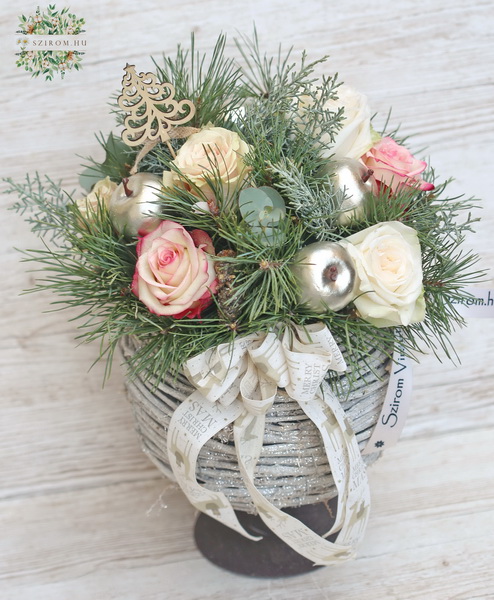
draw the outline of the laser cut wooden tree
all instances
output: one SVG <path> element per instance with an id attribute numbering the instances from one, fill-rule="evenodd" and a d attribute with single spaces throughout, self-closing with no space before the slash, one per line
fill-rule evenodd
<path id="1" fill-rule="evenodd" d="M 127 64 L 124 69 L 125 73 L 122 80 L 122 92 L 117 101 L 120 108 L 129 114 L 125 118 L 124 122 L 125 128 L 122 134 L 123 141 L 130 146 L 144 145 L 141 158 L 155 146 L 160 141 L 167 144 L 173 157 L 175 153 L 169 142 L 170 138 L 186 137 L 195 130 L 191 128 L 177 128 L 177 126 L 189 122 L 195 114 L 195 106 L 190 100 L 184 99 L 179 101 L 175 99 L 175 87 L 170 83 L 157 81 L 156 74 L 142 72 L 137 75 L 134 65 Z"/>

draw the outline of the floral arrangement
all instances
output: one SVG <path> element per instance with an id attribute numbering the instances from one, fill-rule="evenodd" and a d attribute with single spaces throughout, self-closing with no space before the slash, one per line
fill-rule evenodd
<path id="1" fill-rule="evenodd" d="M 69 7 L 58 11 L 54 5 L 49 5 L 47 9 L 43 11 L 38 7 L 34 15 L 23 15 L 19 16 L 20 27 L 16 32 L 22 35 L 16 40 L 21 50 L 17 55 L 16 65 L 23 68 L 31 73 L 33 78 L 43 74 L 46 80 L 52 80 L 54 75 L 59 72 L 64 79 L 66 71 L 73 69 L 80 71 L 83 52 L 76 50 L 65 51 L 61 50 L 26 50 L 30 35 L 77 35 L 84 32 L 83 26 L 86 21 L 69 12 Z"/>
<path id="2" fill-rule="evenodd" d="M 472 230 L 474 199 L 447 196 L 448 181 L 438 182 L 432 167 L 414 155 L 397 129 L 377 129 L 367 98 L 332 75 L 317 76 L 327 58 L 309 62 L 304 54 L 298 63 L 280 52 L 276 61 L 262 54 L 256 36 L 238 42 L 243 67 L 225 56 L 225 38 L 220 36 L 209 62 L 194 48 L 163 59 L 154 73 L 137 73 L 132 65 L 125 66 L 122 89 L 114 109 L 123 136 L 99 137 L 107 155 L 102 164 L 89 159 L 80 179 L 86 195 L 65 193 L 60 184 L 37 175 L 18 185 L 10 179 L 8 192 L 19 196 L 14 208 L 25 215 L 35 232 L 46 238 L 44 248 L 27 252 L 27 260 L 40 262 L 45 274 L 34 289 L 50 289 L 60 296 L 59 304 L 80 309 L 80 339 L 99 340 L 108 365 L 120 341 L 130 335 L 136 342 L 136 351 L 128 360 L 131 375 L 158 381 L 183 370 L 199 391 L 223 399 L 226 423 L 235 421 L 241 474 L 260 514 L 266 514 L 272 529 L 289 544 L 294 533 L 286 518 L 258 496 L 245 456 L 257 456 L 261 446 L 249 447 L 251 438 L 262 445 L 262 424 L 250 397 L 260 389 L 264 409 L 274 397 L 276 386 L 286 387 L 320 429 L 332 469 L 347 462 L 339 495 L 342 508 L 337 517 L 344 540 L 329 552 L 327 539 L 314 540 L 308 531 L 300 553 L 324 565 L 348 557 L 365 524 L 369 498 L 357 443 L 336 403 L 307 407 L 325 375 L 335 391 L 346 360 L 350 378 L 357 379 L 371 348 L 391 358 L 397 338 L 404 355 L 411 357 L 425 348 L 455 354 L 448 338 L 455 327 L 465 324 L 456 307 L 471 295 L 464 289 L 483 274 L 474 268 L 478 256 L 462 249 L 465 233 Z M 175 472 L 196 507 L 214 506 L 214 517 L 242 532 L 224 496 L 210 497 L 180 470 L 187 461 L 179 439 L 186 439 L 188 428 L 169 441 L 169 453 L 176 457 Z M 289 372 L 319 359 L 320 378 L 305 388 L 283 370 L 269 360 L 285 352 Z M 253 368 L 258 375 L 239 389 L 252 421 L 247 424 L 228 375 Z M 332 455 L 330 423 L 342 427 L 335 443 L 345 449 L 339 458 Z M 238 366 L 248 344 L 252 346 L 249 366 Z M 249 426 L 259 434 L 242 437 Z M 206 415 L 209 404 L 200 405 Z"/>
<path id="3" fill-rule="evenodd" d="M 66 306 L 83 306 L 81 334 L 85 339 L 105 338 L 110 357 L 122 336 L 135 334 L 143 344 L 133 361 L 134 370 L 160 376 L 211 346 L 260 330 L 323 321 L 346 346 L 350 357 L 365 354 L 369 345 L 390 352 L 397 329 L 408 353 L 427 346 L 451 353 L 448 336 L 454 326 L 464 322 L 454 307 L 467 293 L 462 289 L 480 275 L 471 269 L 478 257 L 460 248 L 465 232 L 471 229 L 473 200 L 445 197 L 447 182 L 437 184 L 433 169 L 412 154 L 396 131 L 375 132 L 366 97 L 328 75 L 317 81 L 313 73 L 326 59 L 294 65 L 287 57 L 276 64 L 261 55 L 256 41 L 240 46 L 248 69 L 241 69 L 224 56 L 224 38 L 220 38 L 207 70 L 201 57 L 181 50 L 157 69 L 158 80 L 174 84 L 177 97 L 191 100 L 196 109 L 186 136 L 158 144 L 140 160 L 137 174 L 129 175 L 138 151 L 113 135 L 99 139 L 108 156 L 102 164 L 91 162 L 80 181 L 89 191 L 86 197 L 74 198 L 53 181 L 37 176 L 23 184 L 11 184 L 10 191 L 21 196 L 15 208 L 26 212 L 36 232 L 53 235 L 54 246 L 30 254 L 50 268 L 51 278 L 38 284 L 60 293 Z M 308 264 L 306 247 L 311 251 L 330 247 L 322 266 Z M 345 255 L 331 267 L 334 250 Z M 126 113 L 116 107 L 117 121 L 122 124 Z"/>

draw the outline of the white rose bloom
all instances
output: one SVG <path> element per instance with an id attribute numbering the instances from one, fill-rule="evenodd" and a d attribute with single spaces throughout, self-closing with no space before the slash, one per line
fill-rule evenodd
<path id="1" fill-rule="evenodd" d="M 358 294 L 354 303 L 362 318 L 378 327 L 405 325 L 422 321 L 425 317 L 425 303 L 423 291 L 423 280 L 421 256 L 421 250 L 416 230 L 400 222 L 392 221 L 377 224 L 350 236 L 341 242 L 347 249 L 354 260 L 358 283 Z"/>
<path id="2" fill-rule="evenodd" d="M 242 184 L 248 172 L 243 159 L 249 150 L 249 145 L 241 139 L 237 133 L 224 128 L 208 125 L 198 132 L 191 135 L 179 150 L 173 162 L 188 179 L 200 189 L 209 200 L 214 200 L 214 195 L 207 182 L 208 177 L 214 179 L 213 175 L 219 178 L 223 186 L 223 192 L 226 199 Z"/>
<path id="3" fill-rule="evenodd" d="M 82 215 L 87 219 L 93 217 L 96 213 L 98 204 L 98 200 L 106 206 L 108 206 L 111 197 L 114 191 L 117 187 L 116 183 L 111 181 L 107 175 L 104 180 L 99 180 L 94 186 L 91 192 L 86 197 L 78 199 L 76 203 Z"/>
<path id="4" fill-rule="evenodd" d="M 166 188 L 172 188 L 176 185 L 180 185 L 180 182 L 173 171 L 163 171 L 162 177 L 163 185 Z"/>
<path id="5" fill-rule="evenodd" d="M 334 144 L 323 152 L 323 156 L 329 156 L 333 154 L 338 158 L 349 158 L 358 159 L 366 153 L 373 145 L 370 121 L 371 113 L 366 97 L 348 85 L 342 85 L 337 88 L 338 99 L 326 101 L 324 108 L 335 112 L 343 106 L 344 111 L 341 123 L 342 127 L 336 134 Z M 326 143 L 330 143 L 329 136 L 324 135 L 321 140 Z"/>

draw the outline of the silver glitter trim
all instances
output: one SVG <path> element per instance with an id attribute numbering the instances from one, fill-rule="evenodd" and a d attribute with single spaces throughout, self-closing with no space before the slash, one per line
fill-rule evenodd
<path id="1" fill-rule="evenodd" d="M 280 388 L 271 410 L 267 413 L 264 443 L 256 471 L 255 485 L 278 508 L 293 507 L 325 501 L 337 495 L 319 431 L 297 404 Z M 166 449 L 169 423 L 175 408 L 195 390 L 183 375 L 176 378 L 166 377 L 158 382 L 135 377 L 127 382 L 127 391 L 134 413 L 136 428 L 143 450 L 166 477 L 173 480 Z M 347 375 L 341 375 L 339 383 L 341 403 L 356 434 L 361 451 L 370 437 L 383 403 L 389 378 L 388 368 L 389 360 L 385 355 L 374 350 L 361 360 L 358 379 L 351 389 Z M 199 455 L 196 478 L 209 489 L 223 492 L 229 499 L 234 509 L 253 513 L 255 510 L 238 469 L 231 424 L 206 443 Z M 125 359 L 130 358 L 139 346 L 130 336 L 120 344 Z M 380 457 L 380 452 L 362 456 L 368 466 Z"/>

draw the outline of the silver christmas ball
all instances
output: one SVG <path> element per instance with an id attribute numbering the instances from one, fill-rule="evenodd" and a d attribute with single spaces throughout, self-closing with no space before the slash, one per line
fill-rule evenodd
<path id="1" fill-rule="evenodd" d="M 356 297 L 356 275 L 353 261 L 347 250 L 339 244 L 334 242 L 318 242 L 302 248 L 295 256 L 292 270 L 299 284 L 300 290 L 300 303 L 305 304 L 316 312 L 324 312 L 330 309 L 336 312 L 348 305 Z"/>
<path id="2" fill-rule="evenodd" d="M 135 237 L 139 234 L 144 234 L 153 231 L 162 220 L 154 215 L 160 211 L 159 197 L 158 195 L 162 187 L 162 181 L 159 176 L 148 173 L 138 173 L 123 180 L 113 193 L 109 203 L 109 212 L 114 226 L 118 232 L 130 237 Z"/>
<path id="3" fill-rule="evenodd" d="M 344 194 L 345 198 L 339 207 L 340 213 L 338 219 L 338 223 L 342 225 L 346 225 L 352 220 L 357 220 L 363 217 L 366 204 L 372 192 L 372 180 L 371 176 L 373 172 L 357 160 L 346 158 L 336 160 L 328 164 L 324 171 L 330 174 L 330 178 L 335 190 Z"/>

